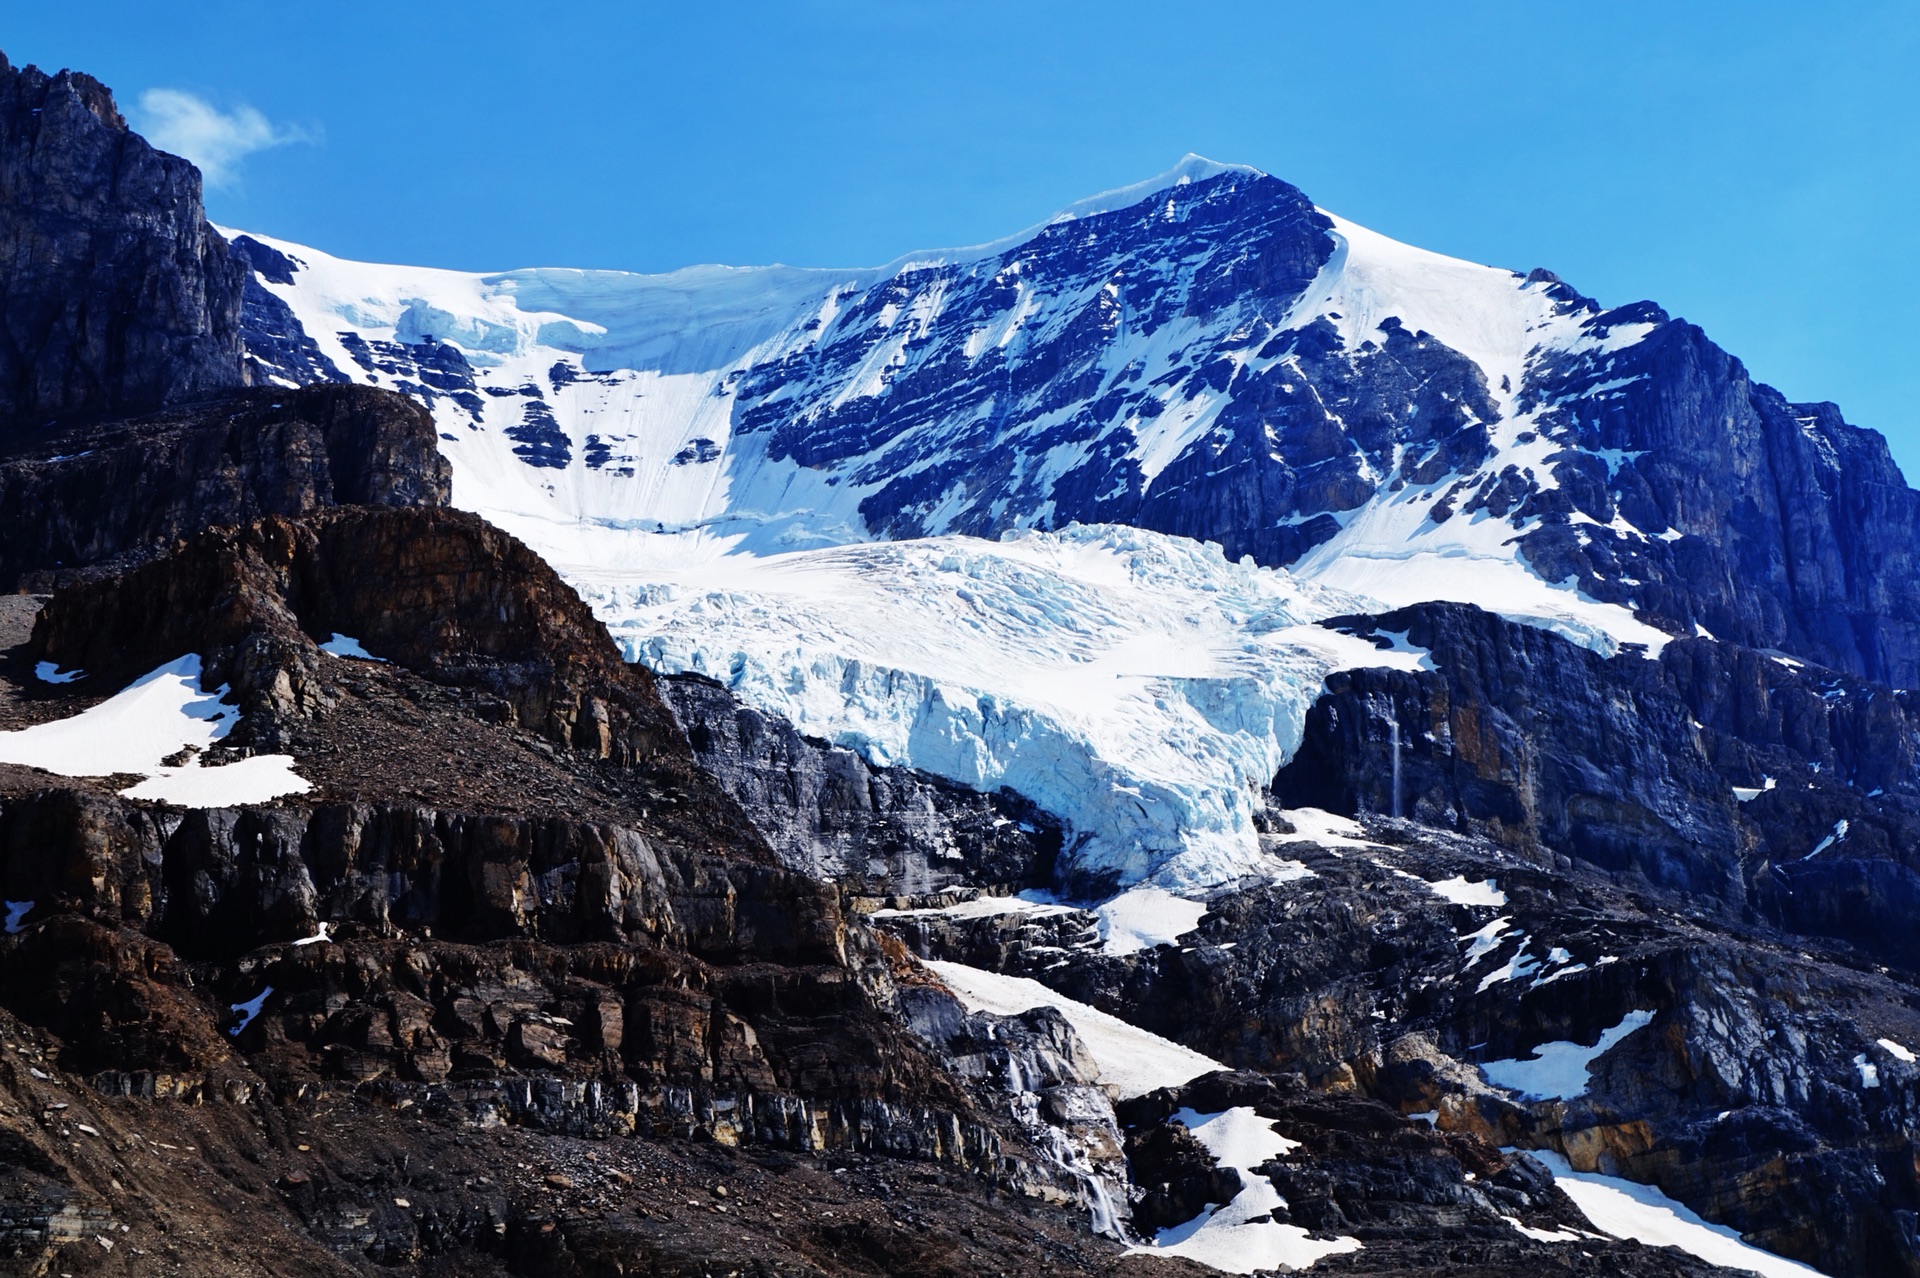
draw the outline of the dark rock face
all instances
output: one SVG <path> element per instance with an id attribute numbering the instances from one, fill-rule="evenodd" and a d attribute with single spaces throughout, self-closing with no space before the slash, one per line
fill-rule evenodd
<path id="1" fill-rule="evenodd" d="M 9 803 L 0 818 L 8 891 L 39 901 L 35 926 L 6 955 L 12 1010 L 61 1037 L 63 1067 L 87 1074 L 192 1070 L 228 1056 L 203 1029 L 170 1021 L 158 1007 L 100 1021 L 99 1008 L 136 1006 L 115 992 L 117 982 L 171 984 L 195 965 L 241 1002 L 271 984 L 275 999 L 236 1039 L 243 1053 L 287 1047 L 307 1059 L 282 1061 L 300 1077 L 426 1081 L 500 1076 L 520 1067 L 568 1078 L 613 1076 L 727 1092 L 761 1088 L 858 1099 L 867 1050 L 828 1046 L 840 1034 L 893 1034 L 872 1100 L 933 1102 L 942 1087 L 909 1039 L 868 1006 L 872 996 L 842 982 L 850 947 L 870 949 L 859 965 L 885 962 L 840 921 L 832 891 L 766 866 L 691 856 L 634 829 L 417 810 L 326 806 L 304 811 L 209 811 L 173 820 L 121 801 L 54 792 Z M 149 955 L 144 974 L 99 972 L 93 958 L 130 945 Z M 329 918 L 342 939 L 330 946 L 287 947 Z M 774 1005 L 786 1013 L 756 1030 L 737 1013 Z M 825 1018 L 809 1026 L 800 1009 L 812 1002 Z M 545 952 L 506 943 L 539 940 Z"/>
<path id="2" fill-rule="evenodd" d="M 1222 545 L 1230 559 L 1250 554 L 1261 564 L 1287 565 L 1338 530 L 1332 514 L 1352 509 L 1374 495 L 1405 456 L 1402 482 L 1422 483 L 1478 466 L 1490 456 L 1487 424 L 1500 419 L 1479 367 L 1424 332 L 1413 332 L 1397 320 L 1384 321 L 1379 339 L 1348 353 L 1325 319 L 1305 329 L 1278 333 L 1258 351 L 1260 359 L 1279 358 L 1260 372 L 1237 372 L 1222 387 L 1231 397 L 1212 430 L 1142 489 L 1134 508 L 1089 504 L 1089 513 Z M 1076 487 L 1092 479 L 1085 474 L 1073 476 Z"/>
<path id="3" fill-rule="evenodd" d="M 233 256 L 243 264 L 245 279 L 241 325 L 247 354 L 255 366 L 254 381 L 260 383 L 275 381 L 294 386 L 349 381 L 348 377 L 329 360 L 311 336 L 305 332 L 287 303 L 264 287 L 262 281 L 290 284 L 301 263 L 247 235 L 240 235 L 230 245 Z"/>
<path id="4" fill-rule="evenodd" d="M 785 866 L 854 891 L 885 895 L 932 892 L 957 885 L 1040 886 L 1049 885 L 1064 836 L 1058 821 L 1010 791 L 982 795 L 907 768 L 875 768 L 852 751 L 804 737 L 785 721 L 737 703 L 722 685 L 695 674 L 663 678 L 659 685 L 683 727 L 697 760 L 753 818 Z"/>
<path id="5" fill-rule="evenodd" d="M 326 1110 L 413 1111 L 447 1132 L 506 1130 L 612 1145 L 667 1143 L 845 1159 L 883 1156 L 1072 1203 L 1072 1181 L 1027 1148 L 1021 1130 L 993 1112 L 994 1086 L 954 1076 L 893 1007 L 895 959 L 870 932 L 841 918 L 833 889 L 767 866 L 691 853 L 636 829 L 408 809 L 339 807 L 174 814 L 56 791 L 0 807 L 0 878 L 9 893 L 37 893 L 27 925 L 0 940 L 0 1000 L 13 1042 L 36 1037 L 50 1068 L 91 1082 L 92 1104 L 132 1117 L 179 1102 L 220 1108 L 238 1101 L 273 1124 L 306 1124 Z M 1000 1034 L 933 986 L 916 993 L 917 1008 L 940 1004 L 1003 1054 L 1029 1030 Z M 641 1188 L 635 1202 L 679 1207 L 700 1178 Z M 329 942 L 288 945 L 339 912 Z M 304 1161 L 306 1177 L 342 1169 L 339 1156 Z M 106 1194 L 109 1211 L 145 1216 L 136 1202 Z M 350 1254 L 359 1246 L 311 1223 L 315 1235 Z M 264 1273 L 268 1254 L 254 1245 L 243 1271 Z M 457 1242 L 428 1235 L 415 1245 L 443 1253 Z M 270 1228 L 300 1238 L 300 1224 L 280 1216 Z M 475 1172 L 503 1173 L 483 1156 Z"/>
<path id="6" fill-rule="evenodd" d="M 1103 953 L 1091 914 L 1031 918 L 925 911 L 878 918 L 919 953 L 1029 977 L 1263 1078 L 1201 1078 L 1183 1090 L 1117 1106 L 1148 1219 L 1220 1194 L 1166 1121 L 1181 1106 L 1206 1114 L 1248 1104 L 1307 1149 L 1259 1169 L 1287 1201 L 1292 1223 L 1362 1238 L 1354 1272 L 1388 1272 L 1430 1252 L 1433 1233 L 1508 1216 L 1553 1229 L 1555 1196 L 1524 1160 L 1488 1161 L 1493 1145 L 1558 1150 L 1576 1167 L 1648 1182 L 1765 1247 L 1835 1273 L 1902 1276 L 1920 1272 L 1920 1245 L 1908 1223 L 1920 1200 L 1911 1154 L 1920 1072 L 1880 1040 L 1909 1045 L 1920 1033 L 1909 977 L 1877 971 L 1846 947 L 1781 936 L 1759 925 L 1689 919 L 1687 896 L 1641 885 L 1625 891 L 1589 870 L 1537 863 L 1493 844 L 1402 821 L 1368 820 L 1370 847 L 1327 849 L 1287 833 L 1265 836 L 1262 848 L 1307 870 L 1280 884 L 1248 882 L 1214 893 L 1198 929 L 1172 944 L 1120 958 Z M 1561 1099 L 1531 1099 L 1492 1085 L 1479 1063 L 1529 1059 L 1543 1043 L 1593 1045 L 1637 1012 L 1648 1019 L 1593 1062 L 1584 1087 Z M 1427 885 L 1453 878 L 1498 886 L 1500 904 L 1460 905 Z M 1501 1230 L 1469 1234 L 1491 1245 Z"/>
<path id="7" fill-rule="evenodd" d="M 0 429 L 23 430 L 74 417 L 145 412 L 172 400 L 244 384 L 241 315 L 245 271 L 204 219 L 199 174 L 188 161 L 157 151 L 125 125 L 106 87 L 84 74 L 15 68 L 0 56 L 0 259 L 8 264 L 0 283 Z"/>
<path id="8" fill-rule="evenodd" d="M 1231 171 L 1167 189 L 1163 199 L 1052 224 L 1015 249 L 974 262 L 910 269 L 880 285 L 845 296 L 829 333 L 793 354 L 746 370 L 739 382 L 734 431 L 770 433 L 769 454 L 823 470 L 846 469 L 854 482 L 884 484 L 860 508 L 871 529 L 894 538 L 939 531 L 991 534 L 1052 509 L 1049 521 L 1141 522 L 1156 529 L 1185 532 L 1189 517 L 1161 506 L 1142 510 L 1143 473 L 1116 421 L 1159 414 L 1167 388 L 1231 381 L 1236 367 L 1227 349 L 1194 352 L 1199 363 L 1149 384 L 1141 367 L 1116 374 L 1105 365 L 1115 340 L 1147 338 L 1181 324 L 1241 321 L 1240 343 L 1263 342 L 1334 251 L 1329 222 L 1296 187 L 1263 175 Z M 1267 500 L 1257 511 L 1222 504 L 1222 513 L 1253 528 L 1291 511 L 1295 484 L 1319 494 L 1341 488 L 1334 466 L 1321 478 L 1296 479 L 1290 470 L 1252 482 Z M 893 316 L 936 316 L 917 323 L 904 351 L 883 369 L 884 393 L 846 398 L 833 393 L 895 335 Z M 1024 297 L 1063 308 L 1034 332 L 975 351 L 974 336 L 998 327 Z M 1042 453 L 1071 446 L 1084 451 L 1082 466 L 1064 477 L 1037 462 Z"/>
<path id="9" fill-rule="evenodd" d="M 1828 667 L 1897 686 L 1920 685 L 1920 580 L 1914 550 L 1920 526 L 1920 496 L 1907 486 L 1879 433 L 1849 425 L 1833 404 L 1795 404 L 1750 378 L 1744 366 L 1693 326 L 1642 304 L 1599 316 L 1597 321 L 1655 321 L 1658 327 L 1639 343 L 1590 360 L 1543 364 L 1527 389 L 1534 402 L 1556 404 L 1541 417 L 1546 433 L 1571 449 L 1616 450 L 1617 468 L 1596 457 L 1559 469 L 1568 483 L 1518 499 L 1515 518 L 1545 520 L 1521 542 L 1528 560 L 1549 581 L 1572 577 L 1595 597 L 1636 607 L 1644 617 L 1676 633 L 1691 634 L 1697 624 L 1721 639 L 1753 647 L 1784 649 Z M 1568 522 L 1576 513 L 1610 525 L 1617 514 L 1647 534 L 1663 528 L 1682 534 L 1672 541 Z"/>
<path id="10" fill-rule="evenodd" d="M 477 391 L 473 368 L 457 346 L 423 335 L 421 340 L 413 343 L 379 340 L 370 342 L 355 333 L 343 332 L 340 339 L 356 365 L 366 374 L 431 406 L 443 398 L 453 401 L 474 423 L 479 421 L 485 409 Z M 297 369 L 287 368 L 285 375 L 298 380 Z M 534 397 L 540 396 L 537 388 L 528 388 Z M 292 270 L 302 269 L 300 263 L 292 262 Z M 250 332 L 248 339 L 250 350 L 255 339 Z M 534 410 L 529 408 L 530 421 Z"/>
<path id="11" fill-rule="evenodd" d="M 1675 640 L 1656 662 L 1629 655 L 1607 660 L 1545 631 L 1517 625 L 1465 605 L 1423 605 L 1378 617 L 1331 622 L 1357 633 L 1395 632 L 1431 652 L 1434 671 L 1351 670 L 1334 675 L 1309 715 L 1302 748 L 1274 782 L 1281 803 L 1346 812 L 1400 813 L 1428 825 L 1478 833 L 1517 849 L 1544 848 L 1603 870 L 1684 893 L 1695 904 L 1737 916 L 1762 916 L 1794 931 L 1846 939 L 1887 961 L 1920 968 L 1920 950 L 1901 919 L 1920 892 L 1920 768 L 1920 723 L 1910 694 L 1710 639 Z M 1398 725 L 1400 794 L 1394 795 L 1394 726 Z"/>
<path id="12" fill-rule="evenodd" d="M 1477 1139 L 1435 1131 L 1426 1122 L 1410 1121 L 1384 1104 L 1356 1097 L 1313 1093 L 1295 1076 L 1224 1073 L 1205 1076 L 1179 1090 L 1157 1092 L 1121 1105 L 1131 1145 L 1150 1174 L 1175 1176 L 1168 1189 L 1186 1188 L 1190 1197 L 1219 1202 L 1218 1194 L 1238 1192 L 1238 1184 L 1204 1185 L 1199 1165 L 1210 1161 L 1175 1114 L 1181 1108 L 1207 1115 L 1245 1106 L 1303 1147 L 1257 1168 L 1285 1199 L 1273 1218 L 1322 1235 L 1362 1239 L 1364 1250 L 1316 1262 L 1314 1272 L 1375 1273 L 1472 1260 L 1460 1269 L 1436 1268 L 1436 1272 L 1521 1273 L 1543 1260 L 1560 1273 L 1560 1256 L 1538 1256 L 1512 1222 L 1547 1233 L 1587 1229 L 1585 1217 L 1556 1187 L 1548 1171 L 1523 1153 L 1505 1157 Z M 1637 1274 L 1679 1274 L 1712 1270 L 1673 1250 L 1647 1251 L 1631 1245 L 1607 1260 Z M 1440 1230 L 1450 1239 L 1447 1257 L 1437 1256 L 1430 1240 Z"/>
<path id="13" fill-rule="evenodd" d="M 449 499 L 451 469 L 437 451 L 432 420 L 419 406 L 388 391 L 346 386 L 295 390 L 260 390 L 220 396 L 142 419 L 70 428 L 0 450 L 0 585 L 11 587 L 33 574 L 58 576 L 89 565 L 153 553 L 210 525 L 241 523 L 269 514 L 295 516 L 330 505 L 441 506 Z"/>
<path id="14" fill-rule="evenodd" d="M 1687 706 L 1660 677 L 1660 664 L 1630 657 L 1609 661 L 1544 630 L 1518 625 L 1466 605 L 1425 605 L 1345 625 L 1358 631 L 1394 631 L 1404 620 L 1411 644 L 1432 643 L 1434 671 L 1352 670 L 1330 676 L 1327 692 L 1310 711 L 1302 748 L 1275 779 L 1275 797 L 1284 807 L 1323 806 L 1342 813 L 1395 813 L 1393 727 L 1399 722 L 1400 793 L 1397 812 L 1431 825 L 1480 832 L 1516 847 L 1546 846 L 1608 869 L 1637 870 L 1654 882 L 1727 902 L 1742 899 L 1733 793 L 1697 743 Z"/>

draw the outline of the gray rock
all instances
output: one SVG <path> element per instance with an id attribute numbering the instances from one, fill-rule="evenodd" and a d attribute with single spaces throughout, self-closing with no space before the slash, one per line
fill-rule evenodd
<path id="1" fill-rule="evenodd" d="M 158 151 L 128 128 L 105 85 L 81 73 L 16 69 L 0 54 L 0 263 L 0 428 L 27 429 L 78 416 L 142 412 L 183 397 L 246 384 L 240 325 L 245 273 L 203 217 L 200 175 L 187 160 Z"/>

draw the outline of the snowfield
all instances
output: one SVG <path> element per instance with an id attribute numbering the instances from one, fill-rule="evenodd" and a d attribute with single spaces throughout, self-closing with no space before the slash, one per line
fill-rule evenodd
<path id="1" fill-rule="evenodd" d="M 1650 1246 L 1672 1246 L 1707 1262 L 1737 1271 L 1749 1271 L 1767 1278 L 1823 1278 L 1820 1271 L 1745 1243 L 1733 1229 L 1704 1221 L 1694 1212 L 1652 1187 L 1614 1177 L 1574 1171 L 1564 1156 L 1551 1151 L 1529 1150 L 1553 1174 L 1558 1187 L 1566 1193 L 1597 1228 L 1614 1237 L 1637 1240 Z M 1547 1241 L 1575 1241 L 1571 1236 Z"/>
<path id="2" fill-rule="evenodd" d="M 1525 1099 L 1566 1099 L 1586 1094 L 1592 1068 L 1599 1058 L 1631 1034 L 1653 1022 L 1653 1012 L 1646 1010 L 1633 1010 L 1616 1025 L 1605 1030 L 1591 1047 L 1570 1041 L 1554 1041 L 1535 1046 L 1528 1058 L 1486 1061 L 1479 1067 L 1492 1084 L 1520 1094 Z"/>
<path id="3" fill-rule="evenodd" d="M 1008 976 L 952 962 L 928 960 L 924 964 L 943 980 L 969 1011 L 1012 1016 L 1044 1005 L 1058 1010 L 1079 1035 L 1099 1070 L 1099 1080 L 1123 1100 L 1164 1088 L 1177 1088 L 1201 1076 L 1226 1069 L 1220 1062 L 1056 992 L 1032 979 Z"/>

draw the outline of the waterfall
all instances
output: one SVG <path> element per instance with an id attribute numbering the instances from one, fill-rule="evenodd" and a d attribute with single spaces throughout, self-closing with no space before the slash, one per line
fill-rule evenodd
<path id="1" fill-rule="evenodd" d="M 1396 714 L 1390 721 L 1390 737 L 1392 753 L 1391 776 L 1391 815 L 1397 819 L 1402 816 L 1401 793 L 1401 749 L 1400 730 Z"/>

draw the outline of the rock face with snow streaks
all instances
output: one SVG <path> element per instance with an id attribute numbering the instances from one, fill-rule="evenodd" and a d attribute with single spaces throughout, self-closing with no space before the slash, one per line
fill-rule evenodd
<path id="1" fill-rule="evenodd" d="M 1166 531 L 1192 532 L 1174 509 L 1133 520 L 1148 485 L 1170 456 L 1142 455 L 1141 440 L 1154 433 L 1173 443 L 1187 426 L 1160 417 L 1188 418 L 1227 390 L 1244 350 L 1199 348 L 1195 335 L 1229 327 L 1244 347 L 1264 342 L 1335 250 L 1328 222 L 1297 189 L 1263 174 L 1195 168 L 1190 178 L 1125 207 L 1051 223 L 1014 247 L 970 261 L 910 265 L 859 293 L 835 293 L 814 342 L 743 370 L 734 387 L 736 433 L 768 432 L 768 457 L 845 475 L 846 481 L 871 490 L 858 507 L 868 529 L 893 538 L 948 531 L 983 534 L 1032 523 L 1137 522 Z M 1295 513 L 1283 490 L 1246 512 L 1251 523 Z M 1324 503 L 1341 481 L 1329 474 L 1305 501 Z"/>
<path id="2" fill-rule="evenodd" d="M 1920 894 L 1920 768 L 1920 725 L 1911 693 L 1707 638 L 1674 640 L 1656 660 L 1601 657 L 1546 631 L 1516 624 L 1465 605 L 1425 604 L 1376 617 L 1338 619 L 1327 624 L 1362 635 L 1399 634 L 1430 652 L 1431 670 L 1355 669 L 1335 674 L 1309 714 L 1302 748 L 1275 779 L 1275 795 L 1285 804 L 1380 815 L 1395 811 L 1396 751 L 1399 812 L 1428 825 L 1481 834 L 1518 849 L 1544 848 L 1611 873 L 1682 893 L 1697 907 L 1766 918 L 1791 931 L 1844 939 L 1885 960 L 1912 967 L 1920 958 L 1905 917 Z"/>
<path id="3" fill-rule="evenodd" d="M 1375 1272 L 1428 1255 L 1435 1211 L 1466 1228 L 1486 1208 L 1550 1233 L 1551 1198 L 1522 1166 L 1483 1163 L 1485 1144 L 1432 1144 L 1473 1134 L 1495 1145 L 1561 1151 L 1578 1167 L 1653 1184 L 1764 1248 L 1835 1274 L 1908 1275 L 1920 1262 L 1909 1221 L 1920 1200 L 1910 1153 L 1920 1086 L 1909 1045 L 1920 1032 L 1906 976 L 1876 971 L 1848 946 L 1788 937 L 1730 917 L 1695 919 L 1690 897 L 1637 883 L 1624 888 L 1534 846 L 1519 853 L 1413 822 L 1371 818 L 1338 848 L 1297 832 L 1264 840 L 1311 872 L 1280 883 L 1247 882 L 1209 895 L 1207 913 L 1174 943 L 1116 956 L 1066 916 L 944 907 L 878 918 L 922 954 L 1039 978 L 1053 989 L 1261 1077 L 1208 1076 L 1117 1106 L 1153 1221 L 1166 1198 L 1192 1209 L 1197 1195 L 1219 1195 L 1165 1124 L 1180 1108 L 1206 1115 L 1249 1104 L 1312 1149 L 1262 1168 L 1287 1202 L 1274 1219 L 1365 1241 L 1353 1271 Z M 1581 1057 L 1563 1094 L 1540 1100 L 1496 1083 L 1497 1067 L 1558 1050 Z M 1445 890 L 1450 882 L 1484 885 L 1479 894 Z"/>

